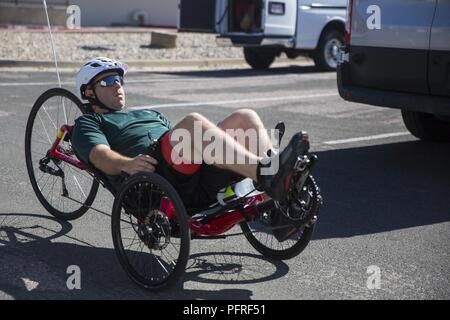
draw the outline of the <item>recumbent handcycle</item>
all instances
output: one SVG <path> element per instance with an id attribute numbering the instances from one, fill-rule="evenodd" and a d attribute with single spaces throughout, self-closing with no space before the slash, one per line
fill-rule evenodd
<path id="1" fill-rule="evenodd" d="M 311 239 L 322 202 L 318 186 L 310 172 L 317 158 L 313 155 L 299 156 L 285 203 L 280 203 L 271 199 L 266 200 L 261 194 L 239 198 L 223 205 L 217 203 L 196 212 L 187 210 L 173 186 L 163 177 L 154 173 L 139 173 L 124 178 L 120 188 L 116 190 L 104 174 L 94 167 L 80 161 L 72 147 L 70 138 L 75 119 L 88 111 L 88 104 L 84 104 L 71 92 L 62 88 L 54 88 L 46 91 L 35 102 L 28 119 L 25 138 L 25 152 L 27 169 L 32 186 L 38 199 L 48 212 L 59 219 L 72 220 L 79 218 L 90 209 L 100 211 L 92 207 L 100 184 L 110 191 L 114 197 L 111 219 L 113 245 L 119 261 L 128 276 L 141 287 L 151 290 L 161 290 L 177 283 L 183 277 L 189 257 L 191 239 L 212 239 L 230 236 L 229 230 L 239 224 L 243 235 L 256 250 L 269 259 L 278 260 L 290 259 L 303 251 Z M 274 229 L 295 226 L 295 232 L 287 240 L 280 242 L 273 236 Z M 282 214 L 282 224 L 275 222 L 280 220 Z"/>

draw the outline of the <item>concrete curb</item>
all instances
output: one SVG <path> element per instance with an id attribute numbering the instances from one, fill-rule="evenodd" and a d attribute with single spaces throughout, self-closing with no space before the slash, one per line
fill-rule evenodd
<path id="1" fill-rule="evenodd" d="M 175 60 L 145 60 L 125 61 L 130 67 L 130 71 L 134 72 L 144 70 L 142 69 L 181 68 L 201 68 L 228 67 L 248 65 L 244 59 L 234 59 L 207 59 L 203 60 L 197 59 Z M 16 60 L 0 59 L 0 69 L 10 68 L 17 69 L 50 69 L 54 70 L 55 65 L 53 61 L 30 61 Z M 57 66 L 62 70 L 67 69 L 79 69 L 84 62 L 82 61 L 76 62 L 60 61 Z M 285 58 L 278 58 L 275 63 L 284 63 L 299 64 L 297 63 L 308 61 L 308 58 L 297 58 L 296 60 L 292 60 Z"/>

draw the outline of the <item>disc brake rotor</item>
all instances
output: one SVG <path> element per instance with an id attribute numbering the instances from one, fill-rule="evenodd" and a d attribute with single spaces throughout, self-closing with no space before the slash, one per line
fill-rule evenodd
<path id="1" fill-rule="evenodd" d="M 155 209 L 150 211 L 148 215 L 142 221 L 138 222 L 138 226 L 136 231 L 139 237 L 150 249 L 161 250 L 167 247 L 170 242 L 171 231 L 171 227 L 170 222 L 168 218 L 165 214 L 158 210 Z"/>

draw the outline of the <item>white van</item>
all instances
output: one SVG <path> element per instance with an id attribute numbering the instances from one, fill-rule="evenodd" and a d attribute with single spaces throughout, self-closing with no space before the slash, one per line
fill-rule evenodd
<path id="1" fill-rule="evenodd" d="M 322 70 L 335 70 L 337 66 L 339 46 L 343 45 L 347 0 L 277 0 L 273 1 L 267 0 L 180 0 L 178 28 L 179 31 L 199 32 L 210 32 L 219 34 L 219 38 L 229 38 L 234 45 L 243 46 L 245 58 L 249 65 L 256 69 L 264 69 L 269 67 L 278 55 L 284 52 L 290 58 L 295 58 L 301 55 L 307 55 L 313 58 L 317 67 Z"/>
<path id="2" fill-rule="evenodd" d="M 400 109 L 405 126 L 415 136 L 423 140 L 450 142 L 450 0 L 397 0 L 378 0 L 375 5 L 372 0 L 350 0 L 346 30 L 345 43 L 337 73 L 338 88 L 341 97 L 348 101 L 368 104 L 376 106 Z"/>

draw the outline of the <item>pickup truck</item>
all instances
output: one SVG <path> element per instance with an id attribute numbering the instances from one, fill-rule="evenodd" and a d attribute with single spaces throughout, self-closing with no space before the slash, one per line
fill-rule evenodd
<path id="1" fill-rule="evenodd" d="M 321 70 L 329 71 L 337 69 L 339 47 L 343 45 L 344 28 L 347 4 L 347 0 L 273 0 L 180 0 L 178 30 L 190 32 L 205 32 L 218 34 L 218 38 L 231 40 L 234 45 L 243 47 L 244 56 L 248 64 L 255 69 L 267 69 L 281 53 L 285 53 L 288 58 L 294 59 L 299 56 L 308 56 L 314 59 L 315 65 Z"/>

